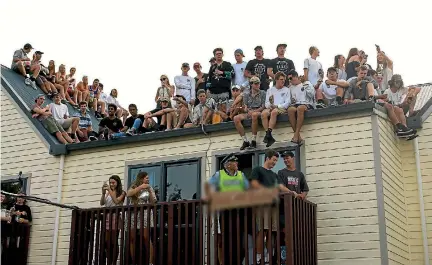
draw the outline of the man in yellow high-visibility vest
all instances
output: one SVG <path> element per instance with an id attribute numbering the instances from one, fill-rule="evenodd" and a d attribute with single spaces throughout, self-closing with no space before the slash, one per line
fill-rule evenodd
<path id="1" fill-rule="evenodd" d="M 244 240 L 244 221 L 245 213 L 244 209 L 232 209 L 228 210 L 224 210 L 219 213 L 219 233 L 221 233 L 221 246 L 223 249 L 223 257 L 218 256 L 222 259 L 224 265 L 238 265 L 242 264 L 245 254 L 245 249 L 243 244 Z M 249 189 L 249 182 L 243 173 L 238 170 L 238 158 L 231 153 L 222 160 L 222 169 L 215 173 L 206 184 L 206 193 L 209 198 L 211 198 L 211 193 L 218 192 L 231 192 L 236 191 L 241 192 Z M 240 241 L 240 249 L 237 249 L 237 242 Z M 237 219 L 239 219 L 240 227 L 237 227 Z"/>

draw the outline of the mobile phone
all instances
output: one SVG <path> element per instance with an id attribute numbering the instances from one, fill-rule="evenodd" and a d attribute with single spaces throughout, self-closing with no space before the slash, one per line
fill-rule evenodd
<path id="1" fill-rule="evenodd" d="M 376 44 L 375 43 L 376 49 L 379 53 L 380 51 L 380 46 Z"/>

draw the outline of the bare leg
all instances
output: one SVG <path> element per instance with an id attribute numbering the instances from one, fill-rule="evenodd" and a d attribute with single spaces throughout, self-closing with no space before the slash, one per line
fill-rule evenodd
<path id="1" fill-rule="evenodd" d="M 77 100 L 78 102 L 82 102 L 83 100 L 82 96 L 82 92 L 77 89 L 76 88 L 77 92 Z"/>
<path id="2" fill-rule="evenodd" d="M 294 136 L 294 141 L 295 141 L 299 142 L 303 140 L 302 139 L 300 135 L 300 131 L 304 121 L 304 114 L 306 110 L 307 112 L 307 106 L 303 105 L 302 105 L 297 108 L 297 119 L 296 130 Z M 296 138 L 298 139 L 295 139 Z"/>
<path id="3" fill-rule="evenodd" d="M 238 133 L 239 133 L 239 135 L 243 137 L 245 134 L 244 128 L 242 124 L 242 121 L 246 119 L 246 114 L 239 114 L 235 116 L 234 117 L 234 123 Z"/>
<path id="4" fill-rule="evenodd" d="M 270 111 L 269 109 L 265 109 L 262 113 L 261 115 L 262 123 L 264 130 L 267 131 L 269 126 L 269 121 Z"/>
<path id="5" fill-rule="evenodd" d="M 59 92 L 61 96 L 62 99 L 66 99 L 64 87 L 58 84 L 54 84 L 54 85 Z"/>
<path id="6" fill-rule="evenodd" d="M 386 109 L 387 110 L 387 114 L 389 118 L 393 125 L 395 125 L 399 123 L 399 121 L 398 117 L 395 112 L 393 105 L 392 105 L 389 103 L 385 103 L 384 106 Z"/>
<path id="7" fill-rule="evenodd" d="M 67 144 L 69 142 L 67 141 L 66 141 L 61 132 L 56 132 L 55 134 L 57 139 L 63 144 Z"/>
<path id="8" fill-rule="evenodd" d="M 33 65 L 32 67 L 31 65 L 31 69 L 32 75 L 35 79 L 36 78 L 38 77 L 41 69 L 40 65 Z"/>
<path id="9" fill-rule="evenodd" d="M 278 109 L 274 109 L 271 111 L 271 115 L 268 127 L 273 130 L 276 125 L 277 119 L 278 114 L 279 116 Z"/>
<path id="10" fill-rule="evenodd" d="M 367 86 L 367 91 L 368 97 L 370 97 L 374 95 L 374 87 L 372 83 L 368 83 Z"/>
<path id="11" fill-rule="evenodd" d="M 72 134 L 76 134 L 77 129 L 79 124 L 80 118 L 76 117 L 74 119 L 73 117 L 72 126 Z"/>
<path id="12" fill-rule="evenodd" d="M 288 108 L 288 116 L 290 124 L 293 130 L 294 133 L 296 131 L 296 127 L 297 121 L 295 115 L 296 117 L 297 108 L 292 106 Z"/>
<path id="13" fill-rule="evenodd" d="M 70 137 L 67 132 L 62 132 L 62 135 L 65 140 L 69 143 L 73 143 L 73 141 Z"/>
<path id="14" fill-rule="evenodd" d="M 21 62 L 17 62 L 17 67 L 21 74 L 25 77 L 26 77 L 26 72 L 23 62 L 19 61 Z"/>
<path id="15" fill-rule="evenodd" d="M 394 111 L 398 119 L 402 125 L 407 126 L 406 119 L 406 117 L 403 111 L 404 110 L 398 107 L 394 106 Z"/>
<path id="16" fill-rule="evenodd" d="M 181 128 L 184 124 L 187 117 L 189 113 L 189 110 L 185 107 L 180 110 L 180 112 L 179 119 L 177 125 L 174 127 L 177 129 Z"/>
<path id="17" fill-rule="evenodd" d="M 258 120 L 261 116 L 261 112 L 253 112 L 252 115 L 251 120 L 252 118 L 252 126 L 251 124 L 252 135 L 255 135 L 256 137 L 258 130 Z"/>
<path id="18" fill-rule="evenodd" d="M 41 83 L 41 86 L 40 87 L 42 91 L 46 94 L 50 93 L 49 92 L 49 91 L 45 85 L 45 83 Z"/>
<path id="19" fill-rule="evenodd" d="M 315 92 L 316 92 L 315 96 L 317 101 L 319 100 L 323 100 L 324 98 L 324 97 L 323 93 L 321 89 L 316 89 Z"/>

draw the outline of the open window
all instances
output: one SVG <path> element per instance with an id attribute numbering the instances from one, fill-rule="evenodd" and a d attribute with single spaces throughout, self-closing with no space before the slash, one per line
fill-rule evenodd
<path id="1" fill-rule="evenodd" d="M 20 176 L 2 176 L 1 181 L 1 190 L 7 192 L 17 194 L 21 192 L 22 192 L 26 193 L 28 184 L 28 177 L 26 176 L 18 177 Z M 1 207 L 4 208 L 12 206 L 15 202 L 17 198 L 6 195 L 6 199 L 4 203 L 2 203 Z"/>

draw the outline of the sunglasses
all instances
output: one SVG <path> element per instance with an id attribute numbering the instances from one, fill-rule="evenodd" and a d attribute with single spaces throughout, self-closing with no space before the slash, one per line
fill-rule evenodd
<path id="1" fill-rule="evenodd" d="M 222 53 L 217 53 L 214 55 L 222 55 Z"/>
<path id="2" fill-rule="evenodd" d="M 161 78 L 160 81 L 164 81 L 168 79 L 165 78 Z"/>
<path id="3" fill-rule="evenodd" d="M 249 83 L 250 85 L 255 84 L 260 84 L 260 82 L 251 82 Z"/>

